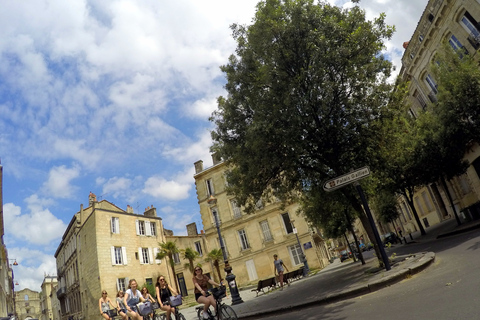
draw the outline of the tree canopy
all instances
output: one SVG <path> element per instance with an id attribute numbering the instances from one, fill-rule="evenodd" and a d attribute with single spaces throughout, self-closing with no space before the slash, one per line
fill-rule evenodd
<path id="1" fill-rule="evenodd" d="M 311 0 L 266 0 L 259 3 L 251 26 L 232 25 L 233 35 L 237 43 L 236 53 L 230 57 L 228 64 L 221 67 L 227 78 L 226 88 L 228 96 L 218 98 L 218 110 L 210 117 L 216 127 L 212 133 L 214 144 L 212 149 L 231 165 L 228 173 L 229 191 L 235 194 L 240 204 L 244 205 L 247 211 L 254 209 L 254 205 L 258 199 L 274 195 L 282 200 L 313 185 L 318 185 L 327 179 L 366 165 L 376 166 L 375 150 L 382 139 L 378 129 L 382 120 L 388 113 L 387 102 L 392 87 L 386 82 L 391 70 L 391 63 L 385 59 L 381 52 L 384 47 L 384 41 L 392 36 L 393 28 L 386 25 L 383 14 L 372 21 L 366 20 L 364 11 L 357 6 L 347 10 L 321 2 L 316 4 Z"/>

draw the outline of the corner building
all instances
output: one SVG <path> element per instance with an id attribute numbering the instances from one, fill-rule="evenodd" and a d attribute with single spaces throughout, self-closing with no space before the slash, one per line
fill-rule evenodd
<path id="1" fill-rule="evenodd" d="M 284 262 L 290 271 L 303 267 L 302 250 L 305 254 L 310 268 L 323 268 L 329 264 L 329 253 L 324 240 L 318 230 L 311 228 L 303 218 L 297 214 L 298 204 L 292 204 L 281 210 L 281 202 L 263 204 L 258 202 L 256 212 L 252 214 L 245 214 L 237 204 L 234 197 L 227 194 L 225 173 L 227 166 L 213 155 L 213 167 L 204 169 L 202 160 L 195 162 L 195 180 L 198 202 L 206 239 L 206 246 L 208 251 L 221 247 L 214 216 L 218 218 L 221 234 L 227 254 L 228 261 L 236 277 L 236 281 L 239 286 L 257 283 L 261 279 L 272 277 L 274 273 L 273 266 L 273 255 L 277 254 Z M 209 201 L 211 196 L 215 201 Z"/>
<path id="2" fill-rule="evenodd" d="M 435 62 L 435 57 L 438 52 L 443 49 L 443 44 L 447 43 L 452 49 L 459 50 L 469 55 L 476 57 L 480 46 L 480 0 L 429 0 L 410 41 L 404 43 L 405 52 L 402 58 L 402 66 L 399 76 L 404 80 L 409 81 L 409 92 L 410 114 L 414 117 L 437 101 L 437 81 L 431 71 L 431 67 Z M 464 156 L 471 164 L 466 173 L 447 182 L 448 188 L 453 199 L 454 205 L 461 220 L 466 221 L 473 219 L 480 219 L 480 146 L 476 143 Z M 418 190 L 414 197 L 414 204 L 424 228 L 455 217 L 446 193 L 440 183 L 427 186 Z M 404 232 L 416 231 L 417 227 L 409 207 L 404 200 L 400 199 L 399 206 L 401 214 L 400 220 Z"/>
<path id="3" fill-rule="evenodd" d="M 118 290 L 126 290 L 130 279 L 135 278 L 139 286 L 154 283 L 159 274 L 167 274 L 165 263 L 155 258 L 158 251 L 158 242 L 165 242 L 163 230 L 162 219 L 157 217 L 156 210 L 153 206 L 146 209 L 143 215 L 135 214 L 129 205 L 125 211 L 105 200 L 98 202 L 94 194 L 90 193 L 89 200 L 89 206 L 84 209 L 82 204 L 79 211 L 74 215 L 65 232 L 55 254 L 57 266 L 58 288 L 56 293 L 60 306 L 59 315 L 61 320 L 82 320 L 99 318 L 98 300 L 102 290 L 106 290 L 113 301 Z"/>

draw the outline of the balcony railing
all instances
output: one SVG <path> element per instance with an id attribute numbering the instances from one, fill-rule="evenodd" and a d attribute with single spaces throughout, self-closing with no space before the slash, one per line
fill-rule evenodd
<path id="1" fill-rule="evenodd" d="M 472 33 L 469 34 L 468 39 L 468 40 L 470 43 L 475 49 L 476 50 L 478 50 L 480 46 L 480 35 L 472 32 Z"/>
<path id="2" fill-rule="evenodd" d="M 62 287 L 58 289 L 56 293 L 57 293 L 57 298 L 60 299 L 62 297 L 66 295 L 66 288 L 64 287 Z"/>

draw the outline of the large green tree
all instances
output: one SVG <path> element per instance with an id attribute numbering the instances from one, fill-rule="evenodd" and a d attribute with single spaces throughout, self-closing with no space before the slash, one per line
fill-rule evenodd
<path id="1" fill-rule="evenodd" d="M 376 153 L 383 138 L 379 128 L 384 117 L 390 116 L 387 106 L 391 85 L 386 83 L 391 71 L 391 64 L 382 54 L 385 40 L 391 38 L 394 28 L 386 25 L 383 14 L 372 21 L 366 20 L 364 11 L 357 6 L 349 9 L 341 9 L 321 1 L 305 0 L 267 0 L 259 2 L 252 25 L 232 25 L 232 31 L 238 47 L 227 64 L 221 67 L 227 78 L 226 88 L 228 96 L 218 98 L 218 110 L 210 117 L 216 127 L 211 134 L 215 144 L 211 148 L 232 166 L 227 175 L 229 190 L 248 211 L 253 211 L 258 199 L 268 200 L 273 195 L 282 200 L 289 199 L 313 186 L 319 186 L 326 180 L 367 165 L 374 171 L 378 164 Z M 356 209 L 371 239 L 375 238 L 353 188 L 339 189 Z"/>
<path id="2" fill-rule="evenodd" d="M 172 273 L 174 280 L 177 292 L 179 292 L 178 282 L 176 278 L 175 266 L 175 262 L 173 257 L 174 255 L 179 253 L 180 249 L 177 247 L 176 242 L 170 241 L 168 241 L 164 243 L 159 242 L 160 249 L 158 253 L 157 254 L 156 259 L 162 259 L 166 257 L 168 257 L 168 261 L 171 268 Z"/>

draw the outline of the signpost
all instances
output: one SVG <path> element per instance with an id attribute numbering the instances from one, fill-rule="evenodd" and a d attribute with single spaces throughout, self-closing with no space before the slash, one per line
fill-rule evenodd
<path id="1" fill-rule="evenodd" d="M 384 264 L 387 271 L 391 269 L 389 261 L 382 243 L 377 229 L 375 223 L 364 194 L 363 190 L 358 182 L 361 179 L 370 175 L 370 171 L 368 167 L 362 167 L 362 168 L 352 171 L 349 173 L 332 179 L 325 182 L 323 188 L 325 191 L 330 192 L 345 186 L 349 184 L 354 183 L 356 189 L 359 194 L 363 204 L 364 209 L 366 213 L 377 243 Z"/>

